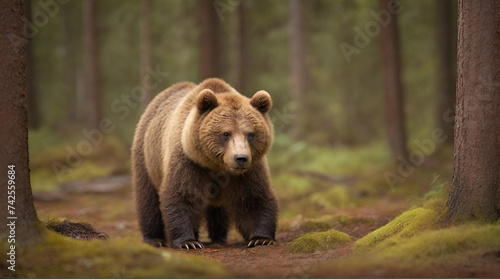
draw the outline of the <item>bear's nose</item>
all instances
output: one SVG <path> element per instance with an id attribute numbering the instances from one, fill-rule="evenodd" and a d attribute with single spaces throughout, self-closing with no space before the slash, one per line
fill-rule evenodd
<path id="1" fill-rule="evenodd" d="M 235 154 L 234 159 L 238 166 L 242 166 L 246 164 L 248 161 L 248 156 L 243 154 L 239 154 L 241 155 L 236 155 Z"/>

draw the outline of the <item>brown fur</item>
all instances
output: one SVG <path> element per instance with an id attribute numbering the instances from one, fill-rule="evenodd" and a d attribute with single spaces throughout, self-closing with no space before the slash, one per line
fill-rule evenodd
<path id="1" fill-rule="evenodd" d="M 249 246 L 274 242 L 277 214 L 277 200 L 270 187 L 269 171 L 265 157 L 273 141 L 273 130 L 267 114 L 273 103 L 267 91 L 259 91 L 250 99 L 243 96 L 222 80 L 216 79 L 208 79 L 197 85 L 186 82 L 176 84 L 159 94 L 151 103 L 142 117 L 137 128 L 132 149 L 132 167 L 135 198 L 141 230 L 145 241 L 156 246 L 169 244 L 176 248 L 201 248 L 202 244 L 198 240 L 198 231 L 201 224 L 205 220 L 212 242 L 225 242 L 229 223 L 234 223 L 246 241 L 250 241 Z"/>

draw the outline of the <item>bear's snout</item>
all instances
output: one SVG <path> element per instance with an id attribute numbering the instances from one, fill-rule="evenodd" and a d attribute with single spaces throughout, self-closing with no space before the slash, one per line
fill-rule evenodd
<path id="1" fill-rule="evenodd" d="M 243 167 L 247 164 L 248 160 L 248 155 L 243 154 L 239 154 L 234 156 L 234 160 L 238 166 Z"/>
<path id="2" fill-rule="evenodd" d="M 251 155 L 250 146 L 245 136 L 241 133 L 234 133 L 232 139 L 228 143 L 226 149 L 226 153 L 224 157 L 224 161 L 227 169 L 230 173 L 238 175 L 243 173 L 249 169 L 252 163 L 252 159 Z"/>

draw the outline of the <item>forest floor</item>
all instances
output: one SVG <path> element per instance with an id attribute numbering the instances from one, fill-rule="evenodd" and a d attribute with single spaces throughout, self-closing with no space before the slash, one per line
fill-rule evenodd
<path id="1" fill-rule="evenodd" d="M 500 221 L 493 224 L 469 223 L 449 227 L 443 226 L 440 220 L 447 197 L 452 168 L 452 148 L 442 149 L 425 158 L 425 162 L 403 170 L 394 168 L 383 143 L 355 149 L 310 147 L 302 143 L 291 143 L 278 137 L 269 157 L 274 189 L 280 201 L 280 216 L 276 234 L 277 245 L 248 248 L 240 235 L 233 229 L 229 232 L 227 245 L 211 244 L 204 229 L 200 230 L 200 239 L 207 248 L 202 250 L 175 250 L 168 248 L 150 249 L 143 244 L 136 216 L 128 168 L 122 163 L 127 161 L 127 147 L 121 147 L 114 141 L 107 140 L 95 157 L 90 157 L 58 183 L 49 164 L 54 161 L 66 162 L 62 147 L 40 148 L 30 160 L 32 167 L 31 177 L 35 204 L 39 217 L 43 222 L 66 219 L 75 222 L 86 222 L 107 233 L 114 244 L 106 246 L 98 241 L 99 253 L 115 248 L 110 255 L 123 257 L 120 261 L 94 256 L 95 246 L 66 241 L 83 249 L 92 246 L 87 252 L 70 251 L 62 256 L 65 261 L 63 265 L 55 258 L 62 248 L 54 248 L 42 264 L 55 270 L 51 275 L 84 277 L 78 272 L 92 271 L 87 276 L 109 277 L 136 276 L 169 276 L 163 268 L 151 273 L 144 273 L 158 264 L 150 257 L 163 258 L 167 266 L 186 255 L 194 255 L 221 263 L 221 268 L 209 261 L 218 273 L 211 276 L 224 276 L 299 278 L 318 277 L 500 277 Z M 194 258 L 183 257 L 175 275 L 210 276 L 209 266 L 200 263 L 191 270 L 190 265 Z M 397 184 L 391 185 L 386 175 L 389 171 L 400 176 Z M 24 275 L 42 276 L 43 271 L 38 270 Z M 148 248 L 149 256 L 142 256 L 143 247 Z M 143 267 L 135 263 L 143 258 Z M 115 266 L 102 265 L 107 260 Z M 87 269 L 92 264 L 101 268 Z M 127 259 L 130 266 L 124 266 Z"/>
<path id="2" fill-rule="evenodd" d="M 308 220 L 301 215 L 297 215 L 293 220 L 281 220 L 276 237 L 279 244 L 272 246 L 260 246 L 253 248 L 247 248 L 241 237 L 233 229 L 229 235 L 228 245 L 209 244 L 206 234 L 202 232 L 201 239 L 207 247 L 203 250 L 175 251 L 186 254 L 202 256 L 219 262 L 227 266 L 235 276 L 254 277 L 306 278 L 316 276 L 343 276 L 388 277 L 398 276 L 413 277 L 494 277 L 500 275 L 500 255 L 496 254 L 476 259 L 460 265 L 455 264 L 448 266 L 423 270 L 417 267 L 413 270 L 409 269 L 373 268 L 366 269 L 353 267 L 349 269 L 340 270 L 324 268 L 318 271 L 316 267 L 329 262 L 348 258 L 353 252 L 353 242 L 335 249 L 305 253 L 293 254 L 287 253 L 285 248 L 291 241 L 304 233 L 303 224 Z M 62 218 L 87 222 L 92 224 L 107 233 L 111 239 L 127 239 L 131 245 L 140 243 L 141 239 L 134 209 L 132 192 L 130 188 L 126 188 L 104 193 L 88 193 L 58 194 L 49 198 L 35 194 L 35 206 L 41 219 Z M 336 210 L 334 214 L 338 216 L 345 216 L 358 221 L 338 226 L 338 230 L 350 235 L 354 241 L 384 225 L 410 207 L 410 202 L 403 198 L 385 197 L 363 206 L 342 208 Z M 168 248 L 157 248 L 160 249 L 173 250 Z"/>

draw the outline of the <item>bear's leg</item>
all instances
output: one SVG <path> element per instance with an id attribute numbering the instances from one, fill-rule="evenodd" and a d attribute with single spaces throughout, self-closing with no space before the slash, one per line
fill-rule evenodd
<path id="1" fill-rule="evenodd" d="M 229 220 L 224 208 L 220 207 L 215 207 L 209 206 L 206 212 L 207 228 L 212 242 L 217 243 L 225 243 L 227 239 L 227 234 L 229 226 Z"/>
<path id="2" fill-rule="evenodd" d="M 245 176 L 241 176 L 237 182 L 237 190 L 232 192 L 233 199 L 228 210 L 232 214 L 236 227 L 246 241 L 248 241 L 248 247 L 253 247 L 257 245 L 267 245 L 275 243 L 275 234 L 278 211 L 278 204 L 277 199 L 271 189 L 269 175 L 265 164 L 257 165 L 253 170 L 249 170 Z M 248 189 L 242 192 L 241 189 Z"/>
<path id="3" fill-rule="evenodd" d="M 272 197 L 257 197 L 249 198 L 248 200 L 237 205 L 236 210 L 235 221 L 236 227 L 246 241 L 248 241 L 248 247 L 253 247 L 257 245 L 271 245 L 275 243 L 275 234 L 277 219 L 277 202 L 273 195 Z"/>
<path id="4" fill-rule="evenodd" d="M 159 206 L 159 197 L 145 169 L 141 172 L 137 172 L 134 176 L 135 188 L 135 199 L 140 228 L 142 233 L 144 242 L 152 245 L 158 247 L 166 246 L 166 242 L 164 230 L 164 224 L 162 220 L 161 212 Z"/>
<path id="5" fill-rule="evenodd" d="M 203 210 L 196 201 L 196 197 L 183 197 L 179 194 L 170 193 L 166 199 L 162 200 L 162 211 L 165 222 L 165 226 L 169 241 L 172 248 L 185 249 L 203 249 L 204 247 L 202 243 L 198 241 L 198 235 L 200 222 L 200 218 L 203 214 Z"/>

